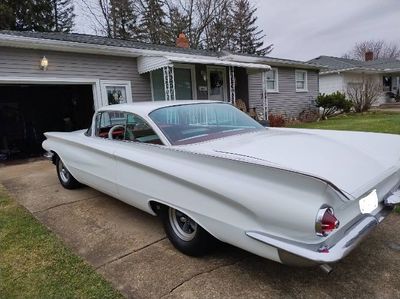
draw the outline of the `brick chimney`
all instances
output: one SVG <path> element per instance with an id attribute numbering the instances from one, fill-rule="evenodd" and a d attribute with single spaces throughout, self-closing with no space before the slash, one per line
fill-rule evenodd
<path id="1" fill-rule="evenodd" d="M 178 38 L 176 40 L 176 47 L 183 48 L 189 48 L 189 41 L 184 33 L 180 33 Z"/>
<path id="2" fill-rule="evenodd" d="M 374 55 L 372 51 L 368 51 L 366 52 L 365 53 L 365 61 L 372 61 L 374 59 Z"/>

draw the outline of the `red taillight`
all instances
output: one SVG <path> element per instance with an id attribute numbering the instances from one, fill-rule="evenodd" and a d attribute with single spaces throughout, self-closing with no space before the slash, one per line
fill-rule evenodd
<path id="1" fill-rule="evenodd" d="M 315 227 L 316 231 L 316 235 L 324 237 L 326 236 L 334 230 L 338 228 L 340 223 L 339 222 L 337 218 L 335 217 L 334 212 L 332 208 L 321 208 L 318 213 L 317 215 Z"/>

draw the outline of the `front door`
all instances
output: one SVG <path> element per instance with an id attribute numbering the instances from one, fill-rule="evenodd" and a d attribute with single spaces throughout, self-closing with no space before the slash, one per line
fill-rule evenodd
<path id="1" fill-rule="evenodd" d="M 226 76 L 226 69 L 223 67 L 209 67 L 207 68 L 208 80 L 208 96 L 209 100 L 213 100 L 226 101 L 227 99 Z"/>

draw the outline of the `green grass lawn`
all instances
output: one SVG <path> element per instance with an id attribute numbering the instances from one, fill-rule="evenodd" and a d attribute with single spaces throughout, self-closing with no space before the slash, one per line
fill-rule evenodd
<path id="1" fill-rule="evenodd" d="M 387 133 L 400 134 L 400 113 L 376 111 L 377 112 L 371 112 L 360 114 L 355 114 L 341 115 L 325 120 L 317 122 L 295 124 L 290 126 L 290 127 L 323 129 L 342 130 L 364 131 L 371 132 L 378 132 Z"/>
<path id="2" fill-rule="evenodd" d="M 291 125 L 289 127 L 300 128 L 307 128 L 339 130 L 347 130 L 385 133 L 400 134 L 400 113 L 392 112 L 375 111 L 361 114 L 356 114 L 340 115 L 323 121 L 308 123 L 299 123 Z M 395 210 L 400 213 L 400 205 Z"/>
<path id="3" fill-rule="evenodd" d="M 4 190 L 0 187 L 0 298 L 121 298 L 121 295 L 86 263 L 63 245 L 61 241 L 41 224 L 28 212 L 7 196 Z"/>

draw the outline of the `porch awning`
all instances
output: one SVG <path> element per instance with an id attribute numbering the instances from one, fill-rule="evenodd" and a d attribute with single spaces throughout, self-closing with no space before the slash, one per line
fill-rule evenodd
<path id="1" fill-rule="evenodd" d="M 167 66 L 171 66 L 175 63 L 187 63 L 196 64 L 213 65 L 226 66 L 241 67 L 249 69 L 268 70 L 272 67 L 264 64 L 250 63 L 239 62 L 228 60 L 219 59 L 215 57 L 199 57 L 201 58 L 193 57 L 186 57 L 164 56 L 142 56 L 138 58 L 138 72 L 141 74 L 145 73 L 162 68 Z"/>

